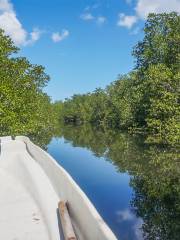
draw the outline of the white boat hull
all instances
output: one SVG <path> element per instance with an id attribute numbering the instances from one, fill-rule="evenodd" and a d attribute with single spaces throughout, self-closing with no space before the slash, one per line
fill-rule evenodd
<path id="1" fill-rule="evenodd" d="M 71 177 L 50 155 L 34 144 L 26 137 L 20 136 L 12 140 L 7 137 L 1 139 L 0 172 L 0 239 L 7 240 L 17 239 L 20 240 L 44 240 L 48 239 L 50 240 L 63 239 L 57 208 L 60 200 L 69 202 L 69 210 L 75 232 L 79 240 L 115 240 L 116 238 L 112 232 L 102 219 L 92 204 L 87 197 Z"/>

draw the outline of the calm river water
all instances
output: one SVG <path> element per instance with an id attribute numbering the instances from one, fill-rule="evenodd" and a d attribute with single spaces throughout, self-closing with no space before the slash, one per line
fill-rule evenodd
<path id="1" fill-rule="evenodd" d="M 166 149 L 159 149 L 154 146 L 149 147 L 143 143 L 143 139 L 139 136 L 133 136 L 123 133 L 116 133 L 112 131 L 102 131 L 95 129 L 90 126 L 66 126 L 61 129 L 57 136 L 53 137 L 47 147 L 47 151 L 56 159 L 56 161 L 66 169 L 87 195 L 103 218 L 118 238 L 122 240 L 161 239 L 179 239 L 179 206 L 179 165 L 176 165 L 177 155 L 174 151 L 171 152 Z"/>

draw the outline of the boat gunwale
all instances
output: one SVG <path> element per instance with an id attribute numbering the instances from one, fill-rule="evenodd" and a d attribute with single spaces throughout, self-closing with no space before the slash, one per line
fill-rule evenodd
<path id="1" fill-rule="evenodd" d="M 55 185 L 56 180 L 54 180 L 48 175 L 50 175 L 45 168 L 40 162 L 37 155 L 34 152 L 38 151 L 40 155 L 44 154 L 42 158 L 46 158 L 51 161 L 51 164 L 53 164 L 55 168 L 60 170 L 63 175 L 64 179 L 66 179 L 69 185 L 72 189 L 72 190 L 76 192 L 77 196 L 76 197 L 81 199 L 82 203 L 81 201 L 80 205 L 86 207 L 85 212 L 87 212 L 87 209 L 90 215 L 88 217 L 92 216 L 91 220 L 94 219 L 94 228 L 96 228 L 96 230 L 94 229 L 96 235 L 104 236 L 104 239 L 111 240 L 117 240 L 117 239 L 114 234 L 109 227 L 102 218 L 92 203 L 87 196 L 74 180 L 68 172 L 59 164 L 57 162 L 51 155 L 32 142 L 28 137 L 22 136 L 18 136 L 14 138 L 16 139 L 14 140 L 19 140 L 24 142 L 26 144 L 26 148 L 28 152 L 31 156 L 42 168 L 49 178 L 56 193 L 59 195 L 59 188 L 56 183 Z M 77 206 L 73 206 L 73 205 L 70 201 L 70 210 L 72 211 L 74 207 L 74 211 Z M 97 238 L 98 240 L 102 240 L 102 238 Z M 62 199 L 67 201 L 69 200 L 67 199 Z M 73 225 L 76 225 L 75 221 Z M 85 223 L 79 223 L 81 224 L 79 225 L 83 224 Z M 75 228 L 78 229 L 78 226 Z M 76 216 L 73 217 L 76 218 Z"/>

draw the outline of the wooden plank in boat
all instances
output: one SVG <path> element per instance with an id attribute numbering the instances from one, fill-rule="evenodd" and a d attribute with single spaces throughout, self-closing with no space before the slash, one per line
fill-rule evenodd
<path id="1" fill-rule="evenodd" d="M 67 205 L 64 201 L 60 201 L 58 205 L 59 213 L 61 221 L 63 232 L 65 240 L 77 240 L 76 236 L 75 235 L 69 214 L 67 207 Z"/>

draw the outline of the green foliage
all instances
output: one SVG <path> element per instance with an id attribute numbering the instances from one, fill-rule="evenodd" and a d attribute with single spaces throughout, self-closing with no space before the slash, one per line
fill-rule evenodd
<path id="1" fill-rule="evenodd" d="M 149 65 L 164 64 L 168 67 L 178 72 L 180 65 L 180 51 L 179 47 L 180 39 L 180 17 L 177 13 L 173 12 L 168 14 L 164 13 L 160 14 L 149 14 L 148 18 L 145 24 L 144 31 L 144 39 L 138 43 L 135 47 L 133 51 L 133 55 L 136 59 L 136 69 L 146 70 L 149 66 Z"/>
<path id="2" fill-rule="evenodd" d="M 114 129 L 126 129 L 141 132 L 147 134 L 147 142 L 152 143 L 168 144 L 174 146 L 179 144 L 180 138 L 180 109 L 179 105 L 180 101 L 179 95 L 180 83 L 180 32 L 180 16 L 176 13 L 171 13 L 167 14 L 150 14 L 145 25 L 144 32 L 144 39 L 135 46 L 133 53 L 136 59 L 136 66 L 134 70 L 127 75 L 120 76 L 118 80 L 107 86 L 105 90 L 97 89 L 92 93 L 81 95 L 76 95 L 64 102 L 61 117 L 67 122 L 81 123 L 88 122 L 96 125 Z"/>
<path id="3" fill-rule="evenodd" d="M 145 92 L 143 96 L 145 108 L 147 109 L 147 113 L 145 117 L 149 134 L 152 136 L 149 136 L 148 141 L 150 141 L 153 135 L 154 141 L 159 142 L 163 141 L 165 143 L 170 144 L 170 143 L 174 144 L 179 142 L 180 138 L 180 122 L 179 120 L 180 106 L 178 102 L 179 94 L 178 95 L 179 80 L 179 76 L 173 74 L 171 70 L 162 64 L 158 64 L 150 66 L 146 73 L 145 80 L 143 83 L 143 88 L 150 90 L 147 92 Z"/>
<path id="4" fill-rule="evenodd" d="M 52 110 L 51 106 L 50 99 L 42 90 L 49 80 L 49 76 L 45 74 L 43 66 L 35 65 L 31 64 L 26 58 L 19 57 L 15 57 L 15 55 L 18 51 L 9 37 L 5 36 L 3 31 L 0 29 L 0 135 L 12 135 L 25 134 L 23 135 L 39 134 L 39 132 L 45 131 L 52 128 Z"/>
<path id="5" fill-rule="evenodd" d="M 133 118 L 134 118 L 133 113 L 133 107 L 132 109 L 133 104 L 132 100 L 133 98 L 133 93 L 132 89 L 133 85 L 132 86 L 133 80 L 133 73 L 129 75 L 120 76 L 118 80 L 114 82 L 109 86 L 107 88 L 107 95 L 112 109 L 110 118 L 113 119 L 114 123 L 112 126 L 114 126 L 117 128 L 126 129 L 132 125 L 134 121 Z"/>
<path id="6" fill-rule="evenodd" d="M 105 118 L 104 113 L 105 113 L 106 105 L 106 95 L 102 89 L 96 89 L 92 94 L 80 95 L 74 95 L 71 99 L 67 99 L 64 103 L 62 113 L 62 117 L 64 117 L 65 122 L 69 122 L 80 123 L 89 122 L 99 124 L 101 124 L 101 120 Z"/>

